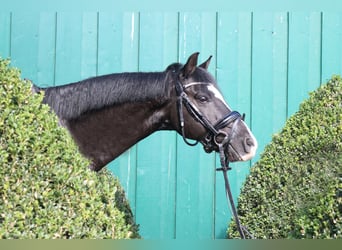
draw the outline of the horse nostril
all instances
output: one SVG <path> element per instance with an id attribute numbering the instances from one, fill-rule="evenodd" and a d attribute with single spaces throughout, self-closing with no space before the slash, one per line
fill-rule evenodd
<path id="1" fill-rule="evenodd" d="M 248 153 L 252 150 L 251 149 L 254 145 L 254 140 L 252 138 L 248 137 L 246 139 L 245 137 L 244 149 L 245 147 L 245 152 Z"/>
<path id="2" fill-rule="evenodd" d="M 246 144 L 249 146 L 254 146 L 254 140 L 251 138 L 246 138 Z"/>

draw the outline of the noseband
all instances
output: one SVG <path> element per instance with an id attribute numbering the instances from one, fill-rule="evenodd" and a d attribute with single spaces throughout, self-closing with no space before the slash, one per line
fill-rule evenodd
<path id="1" fill-rule="evenodd" d="M 190 115 L 206 129 L 207 133 L 203 140 L 201 142 L 203 143 L 205 151 L 209 153 L 220 146 L 219 144 L 224 145 L 228 145 L 234 133 L 234 129 L 236 122 L 240 119 L 244 120 L 244 115 L 242 115 L 236 111 L 232 111 L 227 114 L 220 119 L 217 123 L 213 125 L 199 110 L 191 101 L 188 95 L 185 91 L 187 88 L 196 85 L 207 85 L 210 83 L 202 82 L 194 82 L 184 85 L 178 80 L 176 84 L 176 91 L 178 99 L 177 101 L 178 115 L 180 126 L 182 136 L 185 143 L 191 146 L 197 145 L 199 141 L 195 141 L 194 143 L 189 142 L 185 135 L 185 131 L 184 127 L 185 125 L 183 111 L 183 107 L 185 106 Z M 221 130 L 233 122 L 233 126 L 229 134 Z"/>

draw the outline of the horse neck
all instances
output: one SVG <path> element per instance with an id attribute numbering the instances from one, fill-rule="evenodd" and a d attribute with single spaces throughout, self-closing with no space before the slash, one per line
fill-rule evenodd
<path id="1" fill-rule="evenodd" d="M 79 147 L 80 151 L 96 165 L 96 168 L 101 168 L 124 152 L 136 143 L 159 129 L 172 129 L 166 128 L 164 122 L 166 114 L 166 105 L 157 109 L 152 103 L 133 103 L 115 106 L 88 114 L 82 116 L 77 119 L 67 121 L 66 125 Z"/>

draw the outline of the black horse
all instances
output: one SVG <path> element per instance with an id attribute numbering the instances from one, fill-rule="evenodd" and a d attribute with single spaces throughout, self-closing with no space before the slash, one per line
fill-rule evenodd
<path id="1" fill-rule="evenodd" d="M 217 151 L 223 146 L 225 155 L 229 161 L 243 161 L 251 159 L 255 154 L 257 146 L 257 141 L 245 123 L 239 113 L 230 109 L 219 90 L 213 77 L 207 70 L 211 57 L 197 67 L 198 53 L 194 53 L 190 56 L 185 65 L 178 63 L 171 64 L 165 71 L 161 72 L 146 73 L 142 72 L 110 74 L 91 78 L 67 85 L 42 89 L 33 85 L 35 91 L 45 91 L 43 102 L 49 105 L 58 117 L 62 125 L 68 129 L 83 155 L 91 160 L 90 169 L 98 171 L 133 145 L 158 130 L 175 130 L 179 132 L 187 143 L 191 145 L 186 138 L 202 143 L 206 152 Z"/>

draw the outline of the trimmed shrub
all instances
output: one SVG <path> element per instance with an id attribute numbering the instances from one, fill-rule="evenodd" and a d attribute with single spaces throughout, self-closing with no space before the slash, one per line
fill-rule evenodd
<path id="1" fill-rule="evenodd" d="M 289 119 L 280 134 L 274 135 L 272 141 L 265 149 L 260 159 L 252 168 L 239 198 L 238 211 L 242 224 L 246 226 L 256 238 L 342 238 L 342 232 L 342 184 L 341 180 L 342 166 L 342 78 L 335 76 L 327 83 L 314 92 L 310 94 L 310 98 L 302 103 L 298 112 Z M 228 232 L 228 238 L 238 237 L 235 223 L 231 222 Z"/>
<path id="2" fill-rule="evenodd" d="M 43 96 L 39 94 L 33 95 L 31 91 L 31 84 L 20 79 L 19 70 L 9 67 L 9 61 L 0 58 L 0 183 L 0 238 L 23 238 L 27 239 L 36 238 L 130 238 L 138 237 L 137 227 L 133 221 L 132 214 L 119 182 L 109 172 L 103 171 L 97 174 L 87 169 L 88 163 L 78 152 L 77 148 L 64 128 L 59 126 L 56 116 L 50 112 L 49 107 L 41 104 Z"/>

